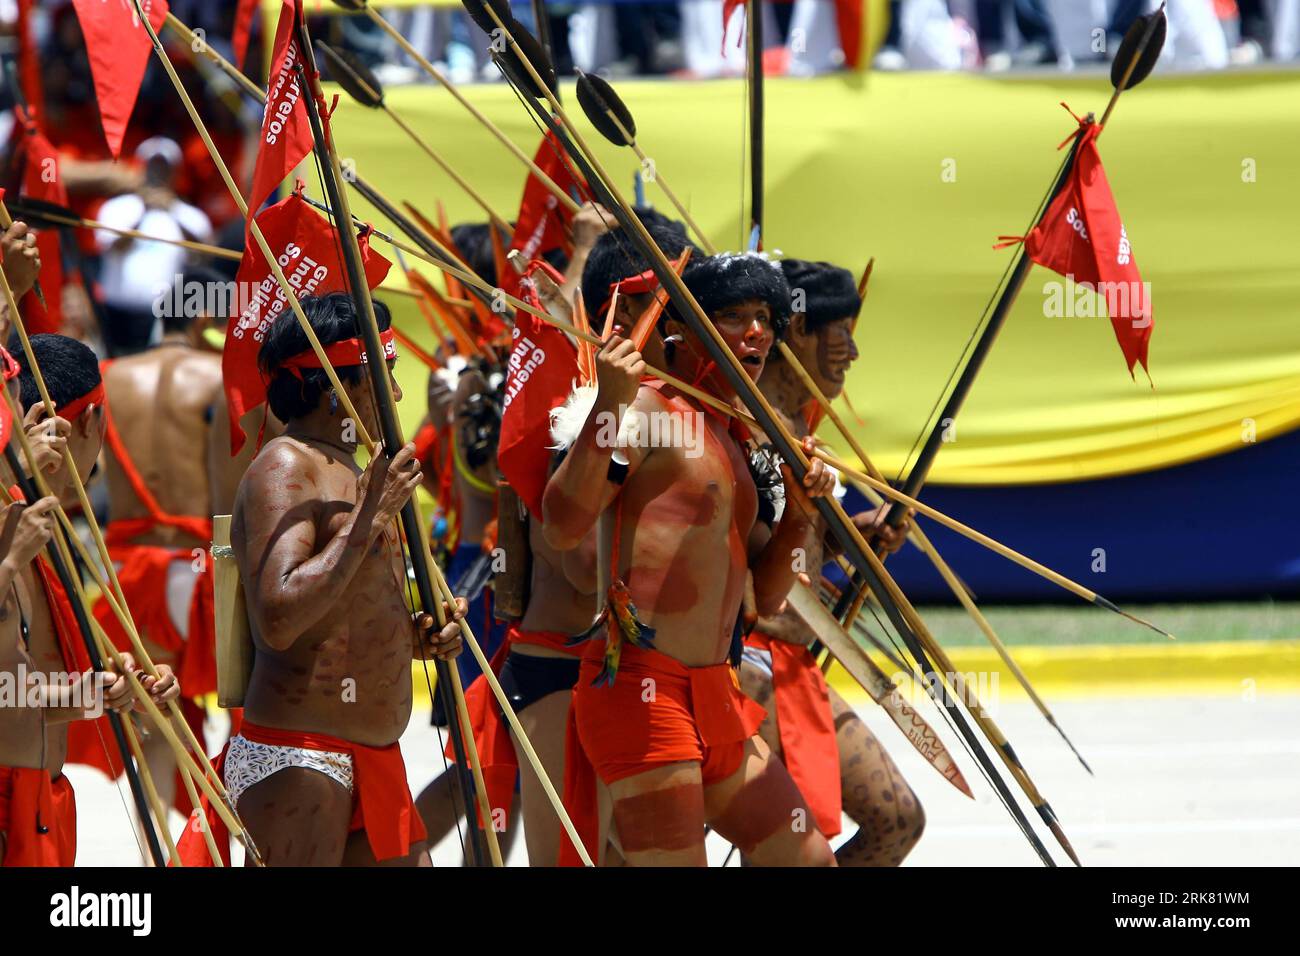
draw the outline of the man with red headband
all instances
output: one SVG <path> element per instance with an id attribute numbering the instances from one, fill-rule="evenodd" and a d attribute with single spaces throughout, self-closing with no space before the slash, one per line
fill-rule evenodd
<path id="1" fill-rule="evenodd" d="M 262 448 L 239 486 L 232 524 L 232 545 L 241 573 L 256 650 L 241 729 L 221 755 L 225 785 L 264 860 L 271 865 L 428 865 L 424 830 L 410 796 L 398 740 L 408 723 L 412 708 L 411 659 L 434 656 L 449 661 L 460 652 L 459 630 L 453 620 L 439 632 L 431 615 L 409 609 L 404 555 L 395 519 L 421 479 L 411 443 L 391 458 L 377 453 L 363 472 L 353 461 L 359 433 L 292 313 L 284 312 L 269 328 L 259 354 L 271 411 L 285 424 L 285 432 Z M 380 433 L 365 362 L 397 358 L 387 308 L 374 303 L 386 356 L 367 356 L 351 298 L 337 294 L 302 299 L 303 308 L 367 433 Z M 464 605 L 449 610 L 453 619 L 463 617 Z"/>
<path id="2" fill-rule="evenodd" d="M 741 693 L 734 671 L 747 573 L 752 572 L 758 610 L 774 614 L 795 581 L 793 552 L 810 544 L 814 526 L 809 498 L 830 493 L 834 479 L 816 459 L 802 483 L 785 470 L 786 510 L 778 521 L 764 504 L 747 453 L 749 437 L 733 420 L 668 385 L 641 381 L 647 366 L 630 341 L 614 335 L 598 352 L 596 402 L 569 440 L 565 459 L 548 484 L 544 499 L 544 534 L 553 548 L 569 550 L 597 527 L 597 566 L 606 611 L 593 624 L 573 698 L 564 793 L 591 854 L 605 842 L 596 829 L 597 775 L 612 804 L 612 840 L 630 865 L 705 865 L 705 824 L 742 849 L 757 865 L 834 865 L 834 857 L 785 769 L 755 732 L 764 712 Z M 686 268 L 685 282 L 751 380 L 757 380 L 790 315 L 789 289 L 776 264 L 749 254 L 699 258 Z M 684 323 L 671 314 L 664 320 L 667 370 L 730 403 L 735 391 Z M 695 441 L 663 441 L 668 435 L 695 435 Z M 573 861 L 567 840 L 560 859 Z"/>
<path id="3" fill-rule="evenodd" d="M 103 393 L 96 357 L 85 345 L 60 335 L 36 335 L 30 341 L 57 416 L 46 418 L 39 390 L 22 354 L 16 363 L 4 352 L 5 376 L 19 386 L 19 407 L 28 408 L 25 425 L 36 461 L 53 495 L 28 506 L 20 503 L 6 507 L 0 539 L 0 671 L 24 691 L 24 702 L 37 702 L 35 707 L 0 708 L 0 849 L 5 866 L 72 866 L 76 847 L 76 811 L 73 791 L 62 771 L 68 748 L 69 724 L 98 716 L 104 706 L 124 711 L 132 701 L 126 677 L 114 673 L 90 674 L 82 635 L 73 616 L 71 601 L 41 552 L 53 532 L 54 509 L 72 481 L 61 453 L 68 450 L 82 479 L 90 473 L 101 446 Z M 169 668 L 159 666 L 159 678 L 142 677 L 142 684 L 159 705 L 178 696 L 179 685 Z M 6 466 L 3 470 L 6 488 L 15 480 Z M 122 655 L 127 669 L 136 666 L 130 655 Z"/>
<path id="4" fill-rule="evenodd" d="M 743 690 L 768 711 L 759 733 L 785 764 L 813 812 L 814 823 L 829 838 L 840 833 L 842 812 L 858 824 L 858 831 L 835 852 L 840 865 L 872 866 L 899 865 L 920 839 L 925 819 L 921 804 L 888 754 L 861 718 L 826 682 L 809 646 L 817 635 L 791 610 L 761 618 L 747 638 L 740 675 Z M 792 353 L 828 399 L 837 399 L 844 390 L 848 369 L 858 357 L 852 330 L 860 302 L 852 273 L 827 263 L 785 259 L 780 264 L 799 307 L 793 315 L 786 341 Z M 759 382 L 760 389 L 796 438 L 814 433 L 821 411 L 797 371 L 778 353 L 772 356 Z M 882 522 L 887 506 L 853 516 L 853 520 L 871 545 L 893 553 L 904 543 L 904 534 Z M 818 572 L 833 544 L 819 515 L 818 530 L 803 566 Z"/>

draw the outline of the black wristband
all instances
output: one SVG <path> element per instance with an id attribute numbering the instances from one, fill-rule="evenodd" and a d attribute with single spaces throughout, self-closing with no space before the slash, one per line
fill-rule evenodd
<path id="1" fill-rule="evenodd" d="M 629 471 L 629 463 L 625 461 L 619 461 L 611 457 L 607 474 L 607 480 L 615 484 L 620 485 L 625 481 Z"/>

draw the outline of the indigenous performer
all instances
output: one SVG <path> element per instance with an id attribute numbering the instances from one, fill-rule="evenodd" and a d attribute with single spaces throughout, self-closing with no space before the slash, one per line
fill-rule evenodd
<path id="1" fill-rule="evenodd" d="M 62 771 L 68 748 L 68 725 L 99 716 L 104 706 L 124 713 L 132 700 L 126 676 L 109 669 L 103 674 L 93 673 L 72 608 L 72 599 L 40 552 L 53 534 L 55 506 L 72 482 L 61 453 L 67 448 L 83 480 L 93 467 L 103 441 L 103 392 L 96 355 L 80 342 L 58 335 L 35 335 L 30 342 L 58 416 L 48 419 L 34 378 L 24 367 L 25 357 L 16 360 L 0 348 L 7 386 L 17 381 L 34 454 L 52 495 L 28 506 L 20 502 L 5 508 L 0 543 L 4 555 L 0 567 L 0 667 L 37 707 L 0 707 L 0 852 L 5 866 L 72 866 L 76 848 L 76 811 L 74 793 Z M 170 668 L 160 664 L 157 679 L 141 675 L 141 683 L 158 705 L 179 697 L 180 686 Z M 2 469 L 7 488 L 15 481 L 7 466 Z M 124 667 L 135 670 L 133 657 L 123 654 Z"/>
<path id="2" fill-rule="evenodd" d="M 918 799 L 876 737 L 838 693 L 829 688 L 808 646 L 817 636 L 789 609 L 761 618 L 747 638 L 740 673 L 742 689 L 768 711 L 759 733 L 775 754 L 782 759 L 813 812 L 815 824 L 828 839 L 841 831 L 841 810 L 858 824 L 858 832 L 835 852 L 840 865 L 898 865 L 919 841 L 925 818 Z M 859 355 L 851 331 L 860 303 L 852 273 L 826 263 L 786 259 L 780 263 L 796 302 L 803 302 L 803 310 L 793 314 L 786 341 L 791 351 L 828 399 L 840 397 L 848 369 Z M 795 371 L 779 352 L 774 352 L 757 384 L 797 439 L 813 433 L 821 410 Z M 893 553 L 903 544 L 906 534 L 883 523 L 887 506 L 852 517 L 870 545 Z M 817 530 L 807 554 L 806 567 L 816 574 L 834 543 L 818 515 Z"/>
<path id="3" fill-rule="evenodd" d="M 641 382 L 646 365 L 630 341 L 613 335 L 597 353 L 595 402 L 586 416 L 573 415 L 567 454 L 545 489 L 543 534 L 558 551 L 574 548 L 596 525 L 598 537 L 597 573 L 609 572 L 604 611 L 592 627 L 573 696 L 566 761 L 565 801 L 591 854 L 602 845 L 594 768 L 612 803 L 612 838 L 629 865 L 705 865 L 705 823 L 763 865 L 834 865 L 831 849 L 816 827 L 799 825 L 809 811 L 786 770 L 756 733 L 764 711 L 742 694 L 732 665 L 739 660 L 739 624 L 747 573 L 752 571 L 759 611 L 774 614 L 795 580 L 791 553 L 812 543 L 811 497 L 829 494 L 833 476 L 815 459 L 802 484 L 784 469 L 787 507 L 779 522 L 763 511 L 745 447 L 750 437 L 719 413 L 666 384 Z M 789 289 L 777 265 L 757 255 L 721 255 L 693 261 L 684 279 L 729 348 L 755 381 L 789 320 Z M 736 393 L 679 316 L 665 319 L 667 370 L 728 402 Z M 646 424 L 675 430 L 683 441 L 645 441 Z M 561 860 L 572 863 L 574 849 L 564 840 Z"/>
<path id="4" fill-rule="evenodd" d="M 212 537 L 212 445 L 209 434 L 218 418 L 213 414 L 222 392 L 221 356 L 203 346 L 203 333 L 211 320 L 179 294 L 166 298 L 160 343 L 141 352 L 101 364 L 108 401 L 103 408 L 110 521 L 105 528 L 107 547 L 149 658 L 174 669 L 187 692 L 181 710 L 200 742 L 204 741 L 204 710 L 196 700 L 216 691 L 215 622 L 212 563 L 207 553 Z M 163 806 L 172 805 L 187 817 L 193 809 L 178 779 L 174 755 L 161 734 L 144 738 L 143 750 Z M 122 771 L 119 761 L 106 762 L 96 733 L 73 730 L 70 761 L 94 765 L 113 777 Z M 119 649 L 129 649 L 130 640 L 103 596 L 94 607 L 94 616 Z"/>
<path id="5" fill-rule="evenodd" d="M 451 661 L 460 650 L 459 620 L 465 607 L 448 608 L 448 624 L 439 632 L 431 615 L 407 608 L 405 563 L 395 519 L 422 477 L 411 443 L 390 459 L 377 453 L 363 472 L 355 464 L 356 434 L 294 315 L 286 311 L 270 327 L 259 356 L 272 412 L 286 424 L 285 433 L 262 448 L 239 486 L 232 524 L 232 544 L 246 595 L 256 652 L 241 727 L 221 756 L 225 786 L 266 863 L 273 865 L 428 865 L 424 828 L 411 800 L 398 741 L 409 720 L 412 705 L 410 661 L 432 656 Z M 354 306 L 346 294 L 303 298 L 302 306 L 368 432 L 379 433 Z M 388 309 L 374 303 L 388 362 L 396 357 Z M 182 842 L 196 843 L 190 826 Z"/>
<path id="6" fill-rule="evenodd" d="M 541 516 L 521 508 L 527 536 L 527 555 L 507 554 L 505 575 L 526 574 L 528 584 L 523 619 L 509 627 L 504 644 L 491 663 L 555 790 L 563 788 L 565 733 L 570 703 L 584 649 L 571 639 L 589 627 L 595 610 L 594 541 L 589 534 L 584 547 L 561 554 L 545 542 Z M 540 782 L 505 721 L 484 680 L 478 680 L 466 691 L 476 742 L 494 812 L 503 809 L 510 820 L 514 784 L 518 778 L 526 844 L 531 866 L 553 866 L 558 858 L 561 826 Z M 575 233 L 586 237 L 575 246 L 574 258 L 585 264 L 580 277 L 584 301 L 594 306 L 593 316 L 604 315 L 617 289 L 616 327 L 624 331 L 652 304 L 657 285 L 647 263 L 618 228 L 604 232 L 599 208 L 587 205 L 575 218 Z M 664 254 L 676 259 L 689 244 L 684 227 L 648 210 L 637 210 Z M 563 290 L 572 284 L 567 274 L 559 286 L 542 270 L 534 276 L 541 302 L 552 315 L 570 321 L 572 306 Z M 503 527 L 513 517 L 499 512 L 498 521 Z M 504 499 L 514 507 L 514 495 Z"/>

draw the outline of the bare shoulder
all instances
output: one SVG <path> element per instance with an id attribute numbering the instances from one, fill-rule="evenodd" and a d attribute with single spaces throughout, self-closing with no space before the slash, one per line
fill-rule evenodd
<path id="1" fill-rule="evenodd" d="M 317 457 L 293 439 L 279 436 L 267 442 L 254 458 L 246 472 L 249 477 L 258 481 L 272 481 L 279 483 L 291 477 L 317 473 L 320 466 Z"/>
<path id="2" fill-rule="evenodd" d="M 668 411 L 672 406 L 671 400 L 663 394 L 661 389 L 643 383 L 639 389 L 632 408 L 638 411 L 648 413 L 656 411 Z"/>

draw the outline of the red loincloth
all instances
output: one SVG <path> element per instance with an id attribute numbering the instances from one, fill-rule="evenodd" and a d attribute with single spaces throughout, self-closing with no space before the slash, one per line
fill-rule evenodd
<path id="1" fill-rule="evenodd" d="M 480 675 L 464 692 L 472 732 L 489 798 L 489 806 L 494 809 L 504 809 L 507 819 L 511 810 L 519 764 L 511 739 L 510 728 L 485 677 Z M 498 676 L 513 645 L 534 645 L 561 651 L 573 657 L 581 656 L 585 648 L 567 646 L 571 636 L 560 632 L 522 631 L 512 623 L 501 646 L 490 662 L 494 674 Z M 449 737 L 444 749 L 447 759 L 454 761 L 453 743 Z"/>
<path id="2" fill-rule="evenodd" d="M 755 631 L 745 639 L 745 645 L 771 652 L 773 699 L 784 763 L 812 812 L 819 830 L 829 839 L 841 831 L 842 792 L 838 745 L 826 681 L 815 659 L 806 647 L 779 640 Z"/>
<path id="3" fill-rule="evenodd" d="M 365 829 L 372 852 L 378 861 L 408 856 L 411 846 L 426 839 L 427 833 L 412 800 L 400 747 L 397 741 L 385 747 L 369 747 L 324 734 L 285 730 L 260 726 L 244 719 L 239 734 L 250 742 L 351 755 L 353 762 L 353 814 L 349 832 Z M 212 862 L 196 818 L 193 814 L 176 845 L 183 866 L 211 866 Z M 205 795 L 199 811 L 203 813 L 224 862 L 229 865 L 229 831 Z M 218 775 L 222 775 L 226 753 L 225 747 L 213 762 Z"/>
<path id="4" fill-rule="evenodd" d="M 593 861 L 597 859 L 599 824 L 595 775 L 608 784 L 670 763 L 700 762 L 703 785 L 715 784 L 736 772 L 742 762 L 745 742 L 755 734 L 767 712 L 741 692 L 735 673 L 727 662 L 705 667 L 687 667 L 666 654 L 624 643 L 617 679 L 613 685 L 598 688 L 591 686 L 602 666 L 604 646 L 593 641 L 586 652 L 570 710 L 566 743 L 564 804 Z M 581 861 L 567 834 L 562 833 L 559 866 L 580 865 Z"/>
<path id="5" fill-rule="evenodd" d="M 52 782 L 48 770 L 40 769 L 0 767 L 0 830 L 7 836 L 2 867 L 70 867 L 74 865 L 76 850 L 76 809 L 74 792 L 65 775 Z"/>

